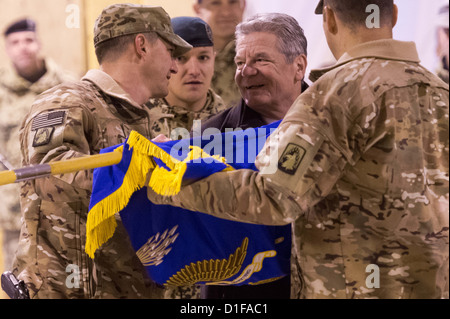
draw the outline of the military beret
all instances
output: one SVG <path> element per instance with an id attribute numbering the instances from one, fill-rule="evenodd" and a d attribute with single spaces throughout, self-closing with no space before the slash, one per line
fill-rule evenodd
<path id="1" fill-rule="evenodd" d="M 212 35 L 212 31 L 210 27 L 206 22 L 201 19 L 197 17 L 176 17 L 171 20 L 174 32 L 194 47 L 209 47 L 214 45 Z"/>
<path id="2" fill-rule="evenodd" d="M 31 31 L 35 32 L 36 30 L 36 22 L 30 19 L 22 19 L 20 20 L 15 22 L 8 26 L 4 33 L 5 37 L 12 33 L 16 32 Z"/>
<path id="3" fill-rule="evenodd" d="M 101 43 L 108 40 L 121 36 L 140 33 L 153 32 L 157 33 L 162 39 L 175 46 L 174 55 L 178 56 L 188 51 L 193 48 L 187 42 L 174 33 L 169 16 L 165 10 L 161 7 L 130 4 L 115 4 L 105 8 L 95 22 L 94 31 L 94 46 L 96 47 Z"/>
<path id="4" fill-rule="evenodd" d="M 323 14 L 323 0 L 320 0 L 315 10 L 315 14 Z"/>

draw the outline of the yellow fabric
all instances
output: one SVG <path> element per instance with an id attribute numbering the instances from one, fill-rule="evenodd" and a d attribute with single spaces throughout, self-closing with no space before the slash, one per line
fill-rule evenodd
<path id="1" fill-rule="evenodd" d="M 212 157 L 226 164 L 226 160 L 219 156 L 211 156 L 198 147 L 192 146 L 190 152 L 184 161 L 180 161 L 174 158 L 163 150 L 135 131 L 132 131 L 127 142 L 128 147 L 133 148 L 133 152 L 128 169 L 124 177 L 122 186 L 110 195 L 95 205 L 88 214 L 87 223 L 86 253 L 93 259 L 95 251 L 103 244 L 113 236 L 117 224 L 114 215 L 126 207 L 133 193 L 145 186 L 148 172 L 153 170 L 148 186 L 152 188 L 156 193 L 165 196 L 170 196 L 175 195 L 180 191 L 183 177 L 186 171 L 187 166 L 187 162 L 195 159 Z M 170 170 L 158 166 L 153 162 L 153 157 L 160 159 Z M 234 170 L 228 164 L 224 171 Z M 123 153 L 123 145 L 115 150 Z"/>

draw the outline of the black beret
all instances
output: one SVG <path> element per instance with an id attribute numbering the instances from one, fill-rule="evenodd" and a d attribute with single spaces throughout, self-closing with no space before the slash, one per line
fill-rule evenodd
<path id="1" fill-rule="evenodd" d="M 170 19 L 175 33 L 182 38 L 187 42 L 194 47 L 208 47 L 213 45 L 212 31 L 210 27 L 206 22 L 201 19 L 197 17 L 178 17 Z"/>
<path id="2" fill-rule="evenodd" d="M 30 19 L 23 19 L 18 21 L 17 21 L 8 26 L 5 32 L 4 33 L 5 37 L 12 33 L 17 32 L 27 31 L 31 31 L 35 32 L 36 30 L 36 22 Z"/>

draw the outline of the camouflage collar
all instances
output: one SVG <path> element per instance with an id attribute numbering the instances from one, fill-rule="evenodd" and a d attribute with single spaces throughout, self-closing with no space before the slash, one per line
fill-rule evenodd
<path id="1" fill-rule="evenodd" d="M 132 99 L 130 95 L 123 90 L 123 89 L 110 75 L 103 71 L 97 69 L 93 69 L 88 71 L 82 79 L 83 82 L 85 80 L 91 82 L 97 86 L 100 90 L 108 95 L 118 98 L 125 101 L 130 104 L 138 108 L 142 109 L 142 107 Z"/>
<path id="2" fill-rule="evenodd" d="M 310 74 L 309 79 L 313 82 L 317 81 L 322 75 L 331 70 L 341 66 L 353 60 L 364 58 L 377 58 L 389 60 L 393 60 L 420 63 L 420 60 L 418 55 L 416 46 L 414 42 L 406 42 L 390 39 L 384 39 L 364 43 L 354 47 L 342 55 L 335 65 L 321 69 L 312 70 Z"/>
<path id="3" fill-rule="evenodd" d="M 205 103 L 201 110 L 197 111 L 192 111 L 183 107 L 175 105 L 170 106 L 166 98 L 162 99 L 164 105 L 169 111 L 169 113 L 186 114 L 199 114 L 204 113 L 211 114 L 211 111 L 215 109 L 220 105 L 218 104 L 223 104 L 221 97 L 216 94 L 210 87 L 207 92 L 206 102 Z"/>
<path id="4" fill-rule="evenodd" d="M 217 56 L 221 57 L 225 57 L 232 56 L 234 62 L 234 57 L 236 53 L 235 50 L 236 45 L 236 41 L 233 39 L 220 51 L 217 52 Z"/>

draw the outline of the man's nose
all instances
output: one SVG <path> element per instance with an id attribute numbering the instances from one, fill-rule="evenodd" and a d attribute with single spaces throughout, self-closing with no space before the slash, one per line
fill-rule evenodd
<path id="1" fill-rule="evenodd" d="M 174 74 L 178 73 L 178 67 L 176 62 L 176 58 L 172 58 L 172 62 L 170 70 L 171 73 Z"/>
<path id="2" fill-rule="evenodd" d="M 194 75 L 196 76 L 200 74 L 200 69 L 199 64 L 197 60 L 192 58 L 190 60 L 186 62 L 186 64 L 187 70 L 190 75 Z"/>
<path id="3" fill-rule="evenodd" d="M 257 69 L 252 66 L 248 64 L 244 64 L 244 65 L 241 70 L 241 72 L 240 72 L 242 77 L 252 76 L 256 74 L 257 73 Z"/>
<path id="4" fill-rule="evenodd" d="M 28 44 L 24 41 L 19 41 L 17 45 L 17 47 L 20 51 L 24 51 L 28 49 Z"/>
<path id="5" fill-rule="evenodd" d="M 221 6 L 220 11 L 222 15 L 230 15 L 232 12 L 232 8 L 231 4 L 228 4 L 227 2 Z"/>

